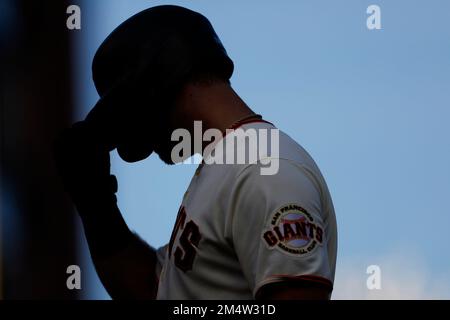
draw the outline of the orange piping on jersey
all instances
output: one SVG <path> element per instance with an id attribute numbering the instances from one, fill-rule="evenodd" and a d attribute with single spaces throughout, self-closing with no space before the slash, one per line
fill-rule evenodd
<path id="1" fill-rule="evenodd" d="M 249 119 L 249 120 L 239 122 L 233 125 L 228 129 L 230 129 L 234 130 L 245 124 L 254 123 L 267 123 L 271 125 L 273 125 L 272 123 L 262 119 L 256 119 L 258 120 L 253 119 Z"/>

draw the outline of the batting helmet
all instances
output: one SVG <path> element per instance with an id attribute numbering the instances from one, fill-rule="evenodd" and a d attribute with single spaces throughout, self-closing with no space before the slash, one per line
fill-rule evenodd
<path id="1" fill-rule="evenodd" d="M 100 98 L 85 120 L 86 122 L 107 145 L 110 150 L 117 148 L 122 159 L 129 162 L 139 161 L 149 156 L 153 150 L 151 137 L 160 134 L 173 102 L 182 85 L 194 74 L 209 73 L 227 80 L 232 76 L 234 66 L 232 62 L 209 21 L 201 14 L 179 6 L 164 5 L 150 8 L 136 14 L 117 27 L 105 40 L 96 52 L 92 65 L 93 79 Z M 150 122 L 151 117 L 156 118 Z"/>

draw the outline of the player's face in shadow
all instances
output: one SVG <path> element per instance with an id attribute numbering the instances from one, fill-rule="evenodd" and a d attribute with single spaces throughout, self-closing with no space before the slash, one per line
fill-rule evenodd
<path id="1" fill-rule="evenodd" d="M 180 142 L 178 141 L 171 141 L 172 132 L 178 128 L 174 128 L 170 121 L 167 119 L 173 116 L 173 114 L 169 114 L 171 115 L 160 117 L 156 116 L 155 118 L 160 118 L 160 120 L 155 126 L 155 132 L 153 133 L 154 151 L 165 164 L 171 165 L 175 164 L 172 158 L 172 151 L 175 146 Z M 175 105 L 172 104 L 168 107 L 170 111 L 175 109 Z M 161 120 L 161 118 L 166 118 L 166 120 Z"/>
<path id="2" fill-rule="evenodd" d="M 169 165 L 173 165 L 174 163 L 171 156 L 172 150 L 176 143 L 171 141 L 171 130 L 166 129 L 166 130 L 157 135 L 159 136 L 155 142 L 154 151 L 159 157 L 163 162 Z"/>
<path id="3" fill-rule="evenodd" d="M 159 115 L 155 114 L 152 119 L 158 119 L 154 124 L 154 133 L 152 134 L 154 147 L 153 150 L 163 162 L 169 165 L 175 164 L 181 161 L 174 162 L 172 156 L 172 152 L 177 145 L 180 144 L 181 140 L 172 141 L 172 133 L 176 130 L 182 128 L 187 129 L 192 134 L 194 131 L 194 122 L 185 122 L 185 113 L 181 112 L 181 116 L 178 106 L 178 100 L 174 99 L 173 101 L 165 104 L 165 109 L 167 112 Z M 181 157 L 183 161 L 187 159 L 194 154 L 194 139 L 191 137 L 190 141 L 191 145 L 189 154 L 177 155 L 177 158 Z M 187 150 L 183 150 L 183 152 L 188 152 Z M 196 152 L 201 152 L 201 150 L 197 150 Z"/>

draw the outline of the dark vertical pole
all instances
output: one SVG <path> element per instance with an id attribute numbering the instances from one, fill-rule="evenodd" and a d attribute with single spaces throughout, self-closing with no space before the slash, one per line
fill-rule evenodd
<path id="1" fill-rule="evenodd" d="M 78 292 L 69 290 L 66 286 L 66 268 L 72 264 L 77 264 L 75 238 L 77 233 L 74 228 L 72 208 L 62 189 L 54 168 L 52 153 L 52 144 L 57 132 L 69 124 L 73 106 L 71 92 L 71 78 L 69 31 L 66 27 L 66 8 L 70 4 L 66 1 L 47 1 L 5 0 L 8 4 L 9 16 L 12 20 L 8 26 L 9 35 L 2 34 L 2 56 L 1 85 L 2 105 L 1 124 L 2 146 L 0 180 L 1 178 L 1 236 L 3 272 L 3 299 L 74 299 L 78 297 Z"/>

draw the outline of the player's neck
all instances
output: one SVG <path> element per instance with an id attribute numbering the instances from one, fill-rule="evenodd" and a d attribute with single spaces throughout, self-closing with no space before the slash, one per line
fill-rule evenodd
<path id="1" fill-rule="evenodd" d="M 189 84 L 184 87 L 177 101 L 177 104 L 173 119 L 173 125 L 177 128 L 184 128 L 190 130 L 193 128 L 193 121 L 202 121 L 203 131 L 213 127 L 223 132 L 239 119 L 254 113 L 237 94 L 229 84 L 222 82 L 215 82 L 204 84 Z"/>

